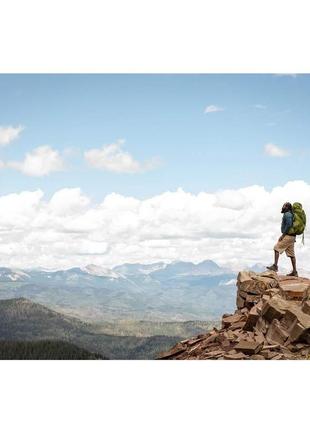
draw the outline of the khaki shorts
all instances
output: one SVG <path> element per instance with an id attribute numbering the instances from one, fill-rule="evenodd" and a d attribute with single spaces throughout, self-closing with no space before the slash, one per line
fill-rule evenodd
<path id="1" fill-rule="evenodd" d="M 279 252 L 281 254 L 285 251 L 287 256 L 290 257 L 295 257 L 294 246 L 295 240 L 296 242 L 296 237 L 294 236 L 285 235 L 282 241 L 278 241 L 274 247 L 274 250 Z"/>

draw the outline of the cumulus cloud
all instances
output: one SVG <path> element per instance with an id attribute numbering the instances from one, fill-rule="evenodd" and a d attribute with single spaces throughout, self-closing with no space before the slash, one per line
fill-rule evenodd
<path id="1" fill-rule="evenodd" d="M 87 196 L 82 195 L 80 188 L 65 188 L 56 192 L 52 197 L 49 202 L 48 206 L 52 213 L 56 215 L 62 216 L 73 215 L 76 213 L 82 213 L 83 209 L 89 205 L 90 201 Z"/>
<path id="2" fill-rule="evenodd" d="M 65 170 L 64 161 L 59 152 L 46 145 L 35 148 L 32 152 L 27 153 L 23 161 L 9 161 L 5 166 L 19 171 L 26 175 L 39 177 L 49 175 L 50 173 Z"/>
<path id="3" fill-rule="evenodd" d="M 285 157 L 290 155 L 288 151 L 272 143 L 269 143 L 265 145 L 264 150 L 266 155 L 273 157 Z"/>
<path id="4" fill-rule="evenodd" d="M 159 166 L 160 162 L 157 158 L 152 159 L 144 162 L 140 162 L 134 159 L 131 154 L 123 150 L 122 147 L 126 141 L 123 140 L 118 140 L 117 142 L 106 145 L 99 149 L 92 149 L 84 153 L 85 159 L 91 167 L 118 173 L 139 173 L 154 169 Z"/>
<path id="5" fill-rule="evenodd" d="M 8 145 L 18 138 L 22 131 L 23 131 L 23 127 L 21 126 L 14 127 L 12 126 L 0 126 L 0 146 L 4 146 Z"/>
<path id="6" fill-rule="evenodd" d="M 257 109 L 265 109 L 268 107 L 266 105 L 260 104 L 254 104 L 253 107 Z"/>
<path id="7" fill-rule="evenodd" d="M 205 108 L 204 113 L 212 113 L 217 112 L 224 111 L 224 108 L 223 108 L 219 106 L 213 105 L 209 105 Z"/>
<path id="8" fill-rule="evenodd" d="M 301 201 L 308 214 L 310 210 L 310 184 L 302 181 L 293 181 L 268 191 L 263 187 L 256 185 L 244 188 L 211 193 L 201 192 L 197 194 L 188 193 L 180 189 L 174 192 L 166 192 L 148 199 L 139 199 L 112 193 L 106 196 L 101 203 L 94 204 L 79 188 L 65 188 L 56 192 L 50 199 L 46 199 L 41 190 L 11 194 L 0 197 L 0 256 L 2 265 L 17 267 L 36 267 L 63 268 L 93 264 L 111 267 L 126 262 L 147 262 L 181 260 L 198 262 L 204 259 L 212 259 L 220 264 L 232 267 L 236 270 L 255 263 L 270 264 L 273 257 L 272 247 L 280 234 L 281 208 L 285 201 Z M 310 252 L 308 247 L 302 246 L 298 237 L 297 245 L 298 266 L 306 268 L 310 260 Z M 281 266 L 288 263 L 284 256 L 281 260 Z M 310 240 L 306 231 L 306 243 Z"/>

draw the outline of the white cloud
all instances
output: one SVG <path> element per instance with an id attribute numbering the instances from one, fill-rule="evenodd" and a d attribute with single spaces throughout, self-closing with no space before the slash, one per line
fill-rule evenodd
<path id="1" fill-rule="evenodd" d="M 18 138 L 22 131 L 23 131 L 23 127 L 21 126 L 14 127 L 12 126 L 0 126 L 0 146 L 4 146 L 8 145 L 13 141 Z"/>
<path id="2" fill-rule="evenodd" d="M 73 215 L 76 213 L 80 213 L 89 205 L 90 201 L 86 196 L 82 195 L 80 188 L 64 188 L 55 193 L 52 197 L 50 201 L 48 206 L 53 214 L 62 216 Z"/>
<path id="3" fill-rule="evenodd" d="M 64 170 L 64 161 L 58 151 L 53 149 L 49 146 L 41 146 L 36 148 L 31 152 L 26 154 L 24 161 L 10 161 L 5 165 L 8 167 L 19 171 L 26 175 L 31 176 L 36 176 L 36 177 L 49 175 L 50 173 Z"/>
<path id="4" fill-rule="evenodd" d="M 205 108 L 204 113 L 212 113 L 217 112 L 224 111 L 224 108 L 214 105 L 209 105 Z"/>
<path id="5" fill-rule="evenodd" d="M 255 108 L 258 109 L 267 109 L 267 106 L 262 104 L 256 104 L 252 106 Z"/>
<path id="6" fill-rule="evenodd" d="M 84 153 L 85 159 L 91 167 L 118 173 L 136 173 L 148 171 L 158 167 L 160 163 L 158 159 L 155 158 L 144 162 L 140 162 L 134 159 L 131 154 L 121 149 L 125 142 L 124 140 L 118 140 L 117 142 L 106 145 L 99 149 L 92 149 Z"/>
<path id="7" fill-rule="evenodd" d="M 273 245 L 280 234 L 281 212 L 282 204 L 287 201 L 300 201 L 308 214 L 310 210 L 310 185 L 302 181 L 293 181 L 268 191 L 264 188 L 256 185 L 240 189 L 224 190 L 214 193 L 201 192 L 197 194 L 186 193 L 181 188 L 174 192 L 168 192 L 146 199 L 127 197 L 114 193 L 107 195 L 100 204 L 95 204 L 77 188 L 59 190 L 49 199 L 45 199 L 42 190 L 0 196 L 0 252 L 1 264 L 5 266 L 24 267 L 42 266 L 52 268 L 79 266 L 94 264 L 110 267 L 125 262 L 142 262 L 169 261 L 179 259 L 198 262 L 204 259 L 212 259 L 223 265 L 229 265 L 237 269 L 256 263 L 271 264 L 273 256 Z M 310 257 L 309 246 L 302 246 L 298 237 L 297 242 L 297 259 L 299 267 L 307 267 Z M 281 257 L 281 266 L 289 263 L 285 257 Z M 309 243 L 310 237 L 306 230 L 306 243 Z"/>
<path id="8" fill-rule="evenodd" d="M 264 150 L 266 155 L 273 157 L 285 157 L 290 155 L 288 151 L 272 143 L 269 143 L 265 145 Z"/>

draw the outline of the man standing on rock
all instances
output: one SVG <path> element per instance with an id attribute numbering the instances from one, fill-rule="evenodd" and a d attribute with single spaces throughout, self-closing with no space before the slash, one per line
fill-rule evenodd
<path id="1" fill-rule="evenodd" d="M 287 276 L 299 276 L 296 267 L 296 261 L 294 249 L 294 245 L 296 240 L 296 234 L 287 234 L 293 225 L 294 220 L 293 209 L 291 203 L 287 202 L 283 206 L 281 212 L 283 215 L 282 219 L 281 230 L 282 234 L 274 247 L 274 264 L 270 266 L 267 266 L 267 269 L 278 272 L 278 265 L 279 255 L 285 251 L 287 256 L 291 259 L 293 269 L 291 273 L 287 274 Z"/>

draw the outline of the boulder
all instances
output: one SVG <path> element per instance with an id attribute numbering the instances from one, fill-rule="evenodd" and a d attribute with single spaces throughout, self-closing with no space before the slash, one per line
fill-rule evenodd
<path id="1" fill-rule="evenodd" d="M 239 360 L 246 359 L 246 355 L 241 352 L 237 353 L 239 352 L 234 351 L 234 353 L 230 354 L 225 354 L 224 357 L 225 360 Z"/>
<path id="2" fill-rule="evenodd" d="M 262 355 L 259 354 L 255 354 L 251 356 L 251 359 L 254 360 L 265 360 L 265 357 Z"/>
<path id="3" fill-rule="evenodd" d="M 268 271 L 265 271 L 259 274 L 260 277 L 265 277 L 273 279 L 277 281 L 278 283 L 279 281 L 279 275 L 275 272 L 270 270 L 266 270 Z"/>
<path id="4" fill-rule="evenodd" d="M 235 315 L 223 316 L 222 321 L 222 326 L 223 328 L 227 328 L 231 326 L 232 324 L 237 323 L 243 321 L 245 321 L 246 317 L 241 314 L 233 314 Z"/>
<path id="5" fill-rule="evenodd" d="M 252 279 L 253 279 L 264 285 L 264 289 L 273 288 L 278 288 L 279 284 L 278 277 L 276 273 L 272 273 L 271 271 L 267 272 L 264 272 L 258 275 L 252 275 Z"/>
<path id="6" fill-rule="evenodd" d="M 254 336 L 254 340 L 259 343 L 265 343 L 266 341 L 265 336 L 261 333 L 257 331 Z"/>
<path id="7" fill-rule="evenodd" d="M 251 307 L 258 303 L 260 301 L 261 297 L 261 295 L 253 294 L 247 294 L 246 297 L 245 301 L 245 305 L 249 305 Z"/>
<path id="8" fill-rule="evenodd" d="M 287 301 L 283 299 L 278 295 L 274 296 L 270 299 L 271 300 L 265 302 L 262 309 L 262 316 L 269 322 L 270 322 L 274 319 L 278 319 L 279 320 L 284 316 L 287 309 L 289 305 L 288 305 Z"/>
<path id="9" fill-rule="evenodd" d="M 290 342 L 294 342 L 305 339 L 308 344 L 309 338 L 308 334 L 310 329 L 310 316 L 304 313 L 301 309 L 296 306 L 291 308 L 286 311 L 284 322 L 285 321 L 288 327 L 289 335 L 290 333 L 289 340 Z M 289 320 L 292 323 L 289 327 Z"/>
<path id="10" fill-rule="evenodd" d="M 237 302 L 236 300 L 237 309 L 241 309 L 245 306 L 245 302 L 244 298 L 241 297 L 241 295 L 237 294 Z"/>
<path id="11" fill-rule="evenodd" d="M 225 352 L 221 349 L 216 349 L 218 350 L 211 351 L 204 354 L 204 357 L 207 358 L 217 358 L 221 357 L 225 355 Z"/>
<path id="12" fill-rule="evenodd" d="M 254 275 L 252 274 L 256 275 L 256 273 L 254 272 L 244 271 L 242 271 L 238 273 L 237 280 L 237 284 L 238 286 L 245 283 L 245 282 L 253 280 L 252 279 L 251 274 Z"/>
<path id="13" fill-rule="evenodd" d="M 289 336 L 289 334 L 276 318 L 274 319 L 270 325 L 266 334 L 266 339 L 268 343 L 272 345 L 275 344 L 284 345 Z"/>
<path id="14" fill-rule="evenodd" d="M 255 327 L 257 330 L 258 331 L 263 334 L 266 334 L 269 324 L 261 315 L 258 319 Z"/>
<path id="15" fill-rule="evenodd" d="M 239 284 L 239 288 L 241 292 L 242 291 L 246 293 L 253 294 L 261 295 L 267 288 L 266 289 L 266 285 L 264 282 L 260 282 L 257 280 L 251 279 L 250 281 L 246 281 L 243 283 Z"/>
<path id="16" fill-rule="evenodd" d="M 250 355 L 259 353 L 261 350 L 263 346 L 261 343 L 255 342 L 241 341 L 235 346 L 235 350 L 238 352 L 242 352 L 242 353 Z"/>
<path id="17" fill-rule="evenodd" d="M 306 283 L 301 283 L 297 282 L 291 283 L 284 282 L 286 283 L 281 283 L 279 287 L 280 294 L 284 299 L 289 300 L 300 300 L 300 301 L 307 298 L 309 294 L 309 285 Z"/>
<path id="18" fill-rule="evenodd" d="M 307 300 L 303 302 L 302 306 L 302 310 L 305 314 L 310 315 L 310 300 Z"/>
<path id="19" fill-rule="evenodd" d="M 245 323 L 245 321 L 238 321 L 240 322 L 236 322 L 230 325 L 230 329 L 232 330 L 236 330 L 241 329 L 244 327 Z"/>
<path id="20" fill-rule="evenodd" d="M 292 326 L 290 330 L 289 342 L 295 342 L 302 338 L 306 331 L 305 327 L 302 325 L 296 320 L 294 324 Z"/>
<path id="21" fill-rule="evenodd" d="M 246 323 L 245 324 L 243 328 L 247 331 L 252 330 L 253 328 L 256 324 L 260 315 L 259 308 L 257 304 L 256 306 L 252 307 L 247 317 Z"/>

